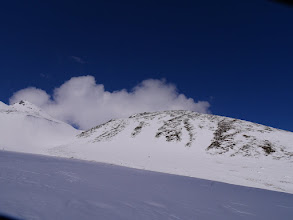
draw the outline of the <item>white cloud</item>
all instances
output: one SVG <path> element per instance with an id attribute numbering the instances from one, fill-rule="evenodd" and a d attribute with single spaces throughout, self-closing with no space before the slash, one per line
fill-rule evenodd
<path id="1" fill-rule="evenodd" d="M 138 85 L 133 88 L 130 92 L 124 89 L 112 92 L 105 91 L 103 84 L 96 84 L 94 76 L 82 76 L 80 77 L 74 77 L 67 81 L 62 85 L 54 90 L 52 98 L 44 91 L 40 89 L 30 87 L 14 93 L 10 99 L 10 103 L 14 103 L 23 99 L 35 104 L 43 109 L 53 116 L 59 119 L 78 126 L 82 129 L 87 129 L 97 125 L 113 118 L 127 117 L 135 113 L 142 112 L 168 110 L 176 110 L 181 109 L 186 110 L 190 110 L 203 113 L 209 112 L 209 103 L 205 101 L 201 101 L 195 102 L 192 98 L 188 98 L 184 95 L 178 93 L 175 85 L 167 83 L 163 80 L 148 79 L 143 81 Z"/>
<path id="2" fill-rule="evenodd" d="M 38 106 L 42 106 L 47 105 L 50 101 L 49 102 L 50 97 L 44 90 L 38 89 L 34 87 L 30 87 L 25 89 L 20 90 L 13 94 L 13 96 L 9 99 L 10 104 L 17 102 L 21 100 L 25 100 L 29 101 L 34 104 Z"/>
<path id="3" fill-rule="evenodd" d="M 70 56 L 70 58 L 74 60 L 76 62 L 81 64 L 85 64 L 86 63 L 82 58 L 75 56 Z"/>

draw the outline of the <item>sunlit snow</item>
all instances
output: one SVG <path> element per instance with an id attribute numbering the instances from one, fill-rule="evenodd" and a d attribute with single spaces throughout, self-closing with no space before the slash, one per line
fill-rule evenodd
<path id="1" fill-rule="evenodd" d="M 162 220 L 166 219 L 175 220 L 181 219 L 188 220 L 208 220 L 215 219 L 219 220 L 252 219 L 260 220 L 275 219 L 293 219 L 293 196 L 290 194 L 240 186 L 193 178 L 140 170 L 106 164 L 41 156 L 0 151 L 0 213 L 23 219 L 89 219 L 118 220 L 141 219 Z"/>

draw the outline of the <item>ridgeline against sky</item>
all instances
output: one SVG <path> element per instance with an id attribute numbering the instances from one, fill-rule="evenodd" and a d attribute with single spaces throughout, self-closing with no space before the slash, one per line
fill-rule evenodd
<path id="1" fill-rule="evenodd" d="M 138 1 L 130 3 L 123 1 L 83 1 L 51 1 L 47 2 L 25 1 L 6 1 L 1 3 L 0 12 L 1 25 L 0 34 L 1 45 L 0 50 L 0 100 L 8 103 L 15 92 L 28 87 L 35 87 L 46 91 L 49 96 L 53 95 L 54 88 L 58 88 L 73 77 L 88 75 L 94 76 L 97 84 L 104 85 L 106 91 L 112 92 L 117 90 L 129 92 L 146 79 L 166 79 L 166 83 L 174 83 L 178 89 L 178 94 L 184 94 L 186 98 L 207 101 L 210 105 L 210 111 L 214 114 L 243 119 L 275 127 L 293 131 L 293 85 L 293 40 L 293 9 L 285 5 L 263 0 L 257 1 L 183 1 Z"/>

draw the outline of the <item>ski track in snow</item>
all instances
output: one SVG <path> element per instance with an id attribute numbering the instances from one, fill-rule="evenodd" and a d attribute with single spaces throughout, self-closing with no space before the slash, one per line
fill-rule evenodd
<path id="1" fill-rule="evenodd" d="M 191 219 L 209 220 L 214 219 L 220 220 L 239 219 L 293 219 L 293 195 L 284 193 L 240 186 L 206 180 L 140 170 L 99 163 L 34 155 L 0 151 L 0 213 L 23 219 L 106 219 L 110 220 L 131 219 L 158 219 L 162 220 L 166 219 L 177 220 L 182 219 L 186 220 Z"/>

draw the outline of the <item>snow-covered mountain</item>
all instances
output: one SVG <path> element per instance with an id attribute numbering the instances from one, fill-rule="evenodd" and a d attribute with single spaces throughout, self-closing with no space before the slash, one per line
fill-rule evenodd
<path id="1" fill-rule="evenodd" d="M 0 133 L 4 138 L 0 137 L 0 145 L 7 150 L 19 151 L 65 157 L 70 157 L 108 163 L 142 169 L 195 177 L 241 185 L 293 193 L 293 133 L 257 124 L 236 119 L 206 114 L 202 114 L 189 111 L 170 111 L 136 114 L 126 118 L 113 120 L 83 132 L 79 131 L 64 123 L 54 119 L 38 108 L 27 102 L 21 102 L 11 106 L 0 104 Z M 10 130 L 5 130 L 7 125 Z"/>
<path id="2" fill-rule="evenodd" d="M 42 153 L 50 147 L 66 143 L 71 140 L 74 136 L 80 132 L 69 125 L 65 123 L 55 119 L 36 106 L 26 101 L 21 101 L 9 106 L 1 102 L 0 103 L 0 149 L 11 150 L 21 152 Z"/>
<path id="3" fill-rule="evenodd" d="M 108 163 L 149 170 L 189 176 L 243 185 L 293 193 L 293 178 L 292 173 L 293 163 L 293 133 L 257 124 L 231 118 L 197 113 L 189 111 L 164 111 L 166 112 L 142 113 L 133 115 L 128 118 L 113 120 L 81 133 L 69 144 L 50 149 L 50 154 L 61 156 L 65 154 L 71 157 Z"/>
<path id="4" fill-rule="evenodd" d="M 189 111 L 171 111 L 150 113 L 142 113 L 133 115 L 126 119 L 112 120 L 108 122 L 81 133 L 78 137 L 83 138 L 88 142 L 93 143 L 100 143 L 117 141 L 121 143 L 125 137 L 131 142 L 135 144 L 145 144 L 140 140 L 147 135 L 147 144 L 152 144 L 160 143 L 155 139 L 161 139 L 166 143 L 171 142 L 176 143 L 177 147 L 197 148 L 197 150 L 205 150 L 206 153 L 214 155 L 220 154 L 224 154 L 230 157 L 238 156 L 254 158 L 266 157 L 268 156 L 275 160 L 284 159 L 290 159 L 293 155 L 293 149 L 292 145 L 293 137 L 292 133 L 257 124 L 231 118 L 197 113 Z"/>

